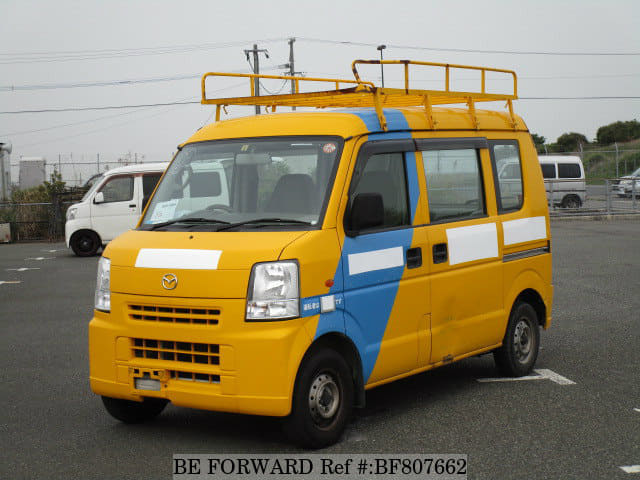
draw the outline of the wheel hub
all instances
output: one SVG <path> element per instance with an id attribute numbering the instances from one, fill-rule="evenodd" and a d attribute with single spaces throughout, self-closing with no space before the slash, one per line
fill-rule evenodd
<path id="1" fill-rule="evenodd" d="M 338 409 L 340 402 L 340 396 L 338 387 L 333 377 L 327 373 L 322 373 L 317 376 L 312 383 L 309 394 L 309 406 L 312 417 L 317 421 L 327 421 L 332 419 L 335 415 Z"/>
<path id="2" fill-rule="evenodd" d="M 517 359 L 522 363 L 526 363 L 532 351 L 532 341 L 531 328 L 527 320 L 521 319 L 516 325 L 514 333 L 514 347 Z"/>

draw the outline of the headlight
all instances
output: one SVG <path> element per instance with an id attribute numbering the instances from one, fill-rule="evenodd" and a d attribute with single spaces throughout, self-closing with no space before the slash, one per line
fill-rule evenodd
<path id="1" fill-rule="evenodd" d="M 246 320 L 275 320 L 299 317 L 299 305 L 298 264 L 294 261 L 283 261 L 254 264 L 249 283 L 246 316 Z"/>
<path id="2" fill-rule="evenodd" d="M 66 213 L 66 220 L 69 221 L 75 219 L 77 212 L 77 208 L 73 207 L 72 207 L 68 209 Z"/>
<path id="3" fill-rule="evenodd" d="M 101 256 L 98 266 L 97 279 L 95 294 L 95 299 L 94 303 L 95 309 L 106 312 L 110 312 L 110 259 Z"/>

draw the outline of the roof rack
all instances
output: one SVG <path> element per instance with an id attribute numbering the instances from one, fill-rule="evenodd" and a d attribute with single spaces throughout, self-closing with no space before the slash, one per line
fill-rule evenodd
<path id="1" fill-rule="evenodd" d="M 375 108 L 382 131 L 388 130 L 383 107 L 393 107 L 422 106 L 432 129 L 437 129 L 432 110 L 432 105 L 459 104 L 466 104 L 474 126 L 478 128 L 475 106 L 476 102 L 506 101 L 513 129 L 517 129 L 517 120 L 514 114 L 512 101 L 517 99 L 517 77 L 514 71 L 493 68 L 404 60 L 356 60 L 351 64 L 355 80 L 305 77 L 210 72 L 203 75 L 201 80 L 202 104 L 216 105 L 216 121 L 220 121 L 220 109 L 230 105 L 257 105 L 270 107 L 272 112 L 279 106 L 294 107 L 338 108 L 369 107 Z M 404 88 L 381 88 L 361 79 L 357 68 L 359 64 L 376 65 L 404 65 Z M 216 98 L 207 98 L 205 84 L 207 77 L 240 77 L 250 79 L 250 96 L 244 97 Z M 444 90 L 434 90 L 412 89 L 409 84 L 409 66 L 442 67 L 445 71 Z M 451 70 L 471 70 L 480 72 L 480 92 L 450 90 Z M 294 93 L 262 96 L 256 96 L 254 84 L 257 79 L 269 79 L 288 80 L 293 82 Z M 486 88 L 487 72 L 510 74 L 514 83 L 511 93 L 488 93 Z M 332 84 L 336 89 L 308 92 L 300 92 L 300 82 L 316 82 Z M 341 85 L 348 86 L 341 89 Z"/>

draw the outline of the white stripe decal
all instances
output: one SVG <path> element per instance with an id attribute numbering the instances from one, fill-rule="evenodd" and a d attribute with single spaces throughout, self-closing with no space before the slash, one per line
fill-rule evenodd
<path id="1" fill-rule="evenodd" d="M 404 264 L 404 256 L 402 247 L 391 248 L 348 255 L 349 274 L 354 275 L 367 272 L 386 269 L 403 266 Z"/>
<path id="2" fill-rule="evenodd" d="M 485 224 L 446 229 L 449 254 L 449 264 L 453 265 L 482 259 L 498 257 L 497 227 L 495 223 Z"/>
<path id="3" fill-rule="evenodd" d="M 504 245 L 511 245 L 524 242 L 543 239 L 548 239 L 545 216 L 540 216 L 538 217 L 531 217 L 503 222 L 504 238 Z"/>
<path id="4" fill-rule="evenodd" d="M 141 268 L 186 269 L 198 270 L 205 269 L 217 269 L 218 264 L 222 251 L 218 250 L 176 249 L 161 249 L 141 248 L 136 259 L 135 267 Z"/>

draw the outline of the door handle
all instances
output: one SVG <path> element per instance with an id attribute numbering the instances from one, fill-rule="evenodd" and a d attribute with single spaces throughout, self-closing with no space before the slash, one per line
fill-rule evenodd
<path id="1" fill-rule="evenodd" d="M 129 204 L 130 209 L 131 208 L 135 208 L 136 206 L 136 204 Z"/>
<path id="2" fill-rule="evenodd" d="M 447 262 L 448 258 L 448 252 L 446 243 L 442 243 L 433 245 L 433 263 L 436 264 L 443 263 Z"/>
<path id="3" fill-rule="evenodd" d="M 417 248 L 412 248 L 407 250 L 406 254 L 406 258 L 407 268 L 417 268 L 422 266 L 422 253 L 420 247 L 415 247 Z"/>

